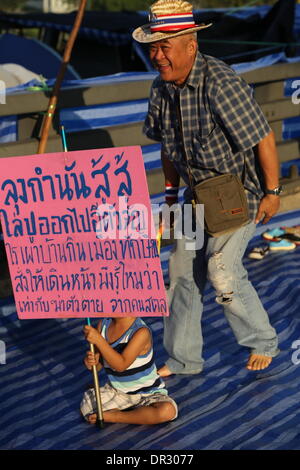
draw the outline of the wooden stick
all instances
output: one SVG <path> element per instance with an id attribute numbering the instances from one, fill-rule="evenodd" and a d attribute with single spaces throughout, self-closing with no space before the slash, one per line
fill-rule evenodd
<path id="1" fill-rule="evenodd" d="M 53 116 L 55 112 L 59 93 L 64 76 L 71 57 L 72 50 L 80 28 L 84 14 L 85 9 L 87 0 L 81 0 L 80 4 L 75 20 L 74 24 L 65 49 L 62 63 L 56 79 L 52 95 L 49 101 L 48 108 L 47 112 L 44 119 L 41 133 L 41 137 L 38 148 L 38 154 L 45 153 L 45 151 L 48 139 L 50 127 L 52 122 Z"/>

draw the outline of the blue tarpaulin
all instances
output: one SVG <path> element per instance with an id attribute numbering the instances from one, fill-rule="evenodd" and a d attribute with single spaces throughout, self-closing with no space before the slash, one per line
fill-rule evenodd
<path id="1" fill-rule="evenodd" d="M 215 301 L 215 294 L 211 286 L 207 285 L 204 298 L 205 306 L 203 323 L 205 370 L 198 376 L 173 376 L 165 380 L 168 390 L 179 406 L 179 415 L 175 422 L 150 427 L 115 424 L 107 424 L 102 432 L 83 421 L 79 414 L 79 404 L 84 391 L 92 381 L 91 374 L 83 367 L 82 360 L 88 347 L 82 332 L 84 321 L 80 319 L 62 320 L 18 320 L 13 299 L 8 298 L 0 300 L 0 338 L 4 342 L 6 355 L 0 355 L 0 449 L 74 449 L 139 450 L 256 449 L 261 450 L 300 449 L 300 417 L 299 402 L 300 356 L 297 352 L 300 325 L 299 308 L 300 287 L 299 280 L 300 246 L 295 251 L 288 253 L 272 253 L 259 262 L 245 258 L 245 265 L 249 272 L 249 276 L 270 316 L 271 322 L 278 332 L 281 352 L 266 371 L 252 372 L 246 370 L 247 350 L 238 345 L 219 305 Z M 124 112 L 124 102 L 88 108 L 62 110 L 60 116 L 68 133 L 80 129 L 104 127 L 117 124 L 142 121 L 147 109 L 147 100 L 126 103 L 128 113 Z M 77 81 L 65 81 L 64 88 L 84 85 L 153 79 L 156 74 L 122 74 Z M 255 238 L 248 249 L 261 244 L 260 234 L 268 228 L 300 224 L 300 210 L 276 216 L 266 227 L 258 226 Z M 163 323 L 161 318 L 146 318 L 153 331 L 155 358 L 159 367 L 167 357 L 163 347 Z M 160 167 L 160 144 L 153 144 L 142 148 L 147 171 Z M 283 138 L 297 138 L 300 134 L 300 123 L 298 117 L 284 120 Z M 282 54 L 238 66 L 244 71 L 286 60 Z M 2 125 L 8 124 L 2 135 L 16 141 L 16 119 L 11 117 L 2 119 Z M 167 265 L 171 247 L 164 247 L 161 253 L 162 266 L 166 283 L 168 279 Z M 292 96 L 291 80 L 285 82 L 285 96 Z M 164 194 L 156 194 L 151 197 L 152 204 L 162 202 Z M 20 93 L 26 86 L 8 90 L 8 93 Z"/>
<path id="2" fill-rule="evenodd" d="M 0 449 L 73 449 L 140 450 L 255 449 L 260 450 L 289 449 L 300 449 L 300 391 L 299 387 L 300 369 L 299 333 L 300 329 L 299 302 L 300 292 L 299 275 L 300 247 L 291 253 L 274 253 L 259 261 L 244 259 L 252 281 L 270 316 L 271 322 L 278 332 L 281 352 L 268 369 L 260 372 L 246 371 L 247 350 L 237 344 L 232 332 L 223 315 L 221 306 L 216 303 L 213 289 L 208 284 L 204 299 L 205 305 L 203 324 L 205 369 L 199 376 L 173 376 L 165 380 L 168 390 L 179 406 L 179 416 L 174 422 L 155 426 L 139 426 L 108 423 L 102 432 L 83 421 L 79 414 L 79 406 L 84 390 L 92 381 L 91 373 L 84 368 L 82 361 L 88 346 L 83 336 L 83 320 L 18 320 L 12 297 L 0 302 L 1 325 L 0 335 L 6 346 L 6 363 L 0 363 L 0 413 L 1 417 L 0 438 Z M 145 319 L 153 331 L 155 358 L 158 365 L 162 365 L 167 357 L 162 345 L 163 322 L 160 318 Z M 281 225 L 295 225 L 300 223 L 300 211 L 279 215 L 266 227 L 258 227 L 257 235 L 268 228 Z M 169 250 L 164 250 L 161 257 L 167 259 Z M 257 237 L 252 243 L 251 247 L 260 243 Z"/>

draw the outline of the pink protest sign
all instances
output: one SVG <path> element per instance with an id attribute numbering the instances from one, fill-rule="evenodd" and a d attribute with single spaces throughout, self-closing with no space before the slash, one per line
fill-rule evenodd
<path id="1" fill-rule="evenodd" d="M 140 146 L 37 155 L 0 159 L 0 215 L 18 315 L 20 319 L 122 316 L 155 316 L 168 315 L 164 286 L 143 161 Z"/>

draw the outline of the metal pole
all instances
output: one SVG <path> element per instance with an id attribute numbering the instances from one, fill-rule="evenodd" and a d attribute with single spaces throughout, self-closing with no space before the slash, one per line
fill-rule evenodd
<path id="1" fill-rule="evenodd" d="M 101 396 L 99 384 L 99 380 L 97 371 L 97 367 L 95 365 L 91 367 L 93 368 L 92 369 L 94 381 L 94 386 L 96 399 L 97 409 L 97 420 L 96 424 L 101 428 L 105 427 L 104 426 L 103 416 L 102 407 Z M 95 345 L 90 343 L 90 349 L 93 354 L 95 354 L 95 350 L 94 346 Z M 90 320 L 91 319 L 87 318 L 87 326 L 91 326 Z"/>

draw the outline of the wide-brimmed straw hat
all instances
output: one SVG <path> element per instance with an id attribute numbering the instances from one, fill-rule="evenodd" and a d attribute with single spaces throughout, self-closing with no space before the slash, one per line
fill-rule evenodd
<path id="1" fill-rule="evenodd" d="M 189 2 L 182 0 L 157 0 L 150 8 L 149 23 L 134 30 L 132 36 L 137 42 L 144 43 L 148 43 L 157 41 L 195 32 L 209 27 L 212 24 L 196 24 L 193 15 L 193 6 Z"/>

